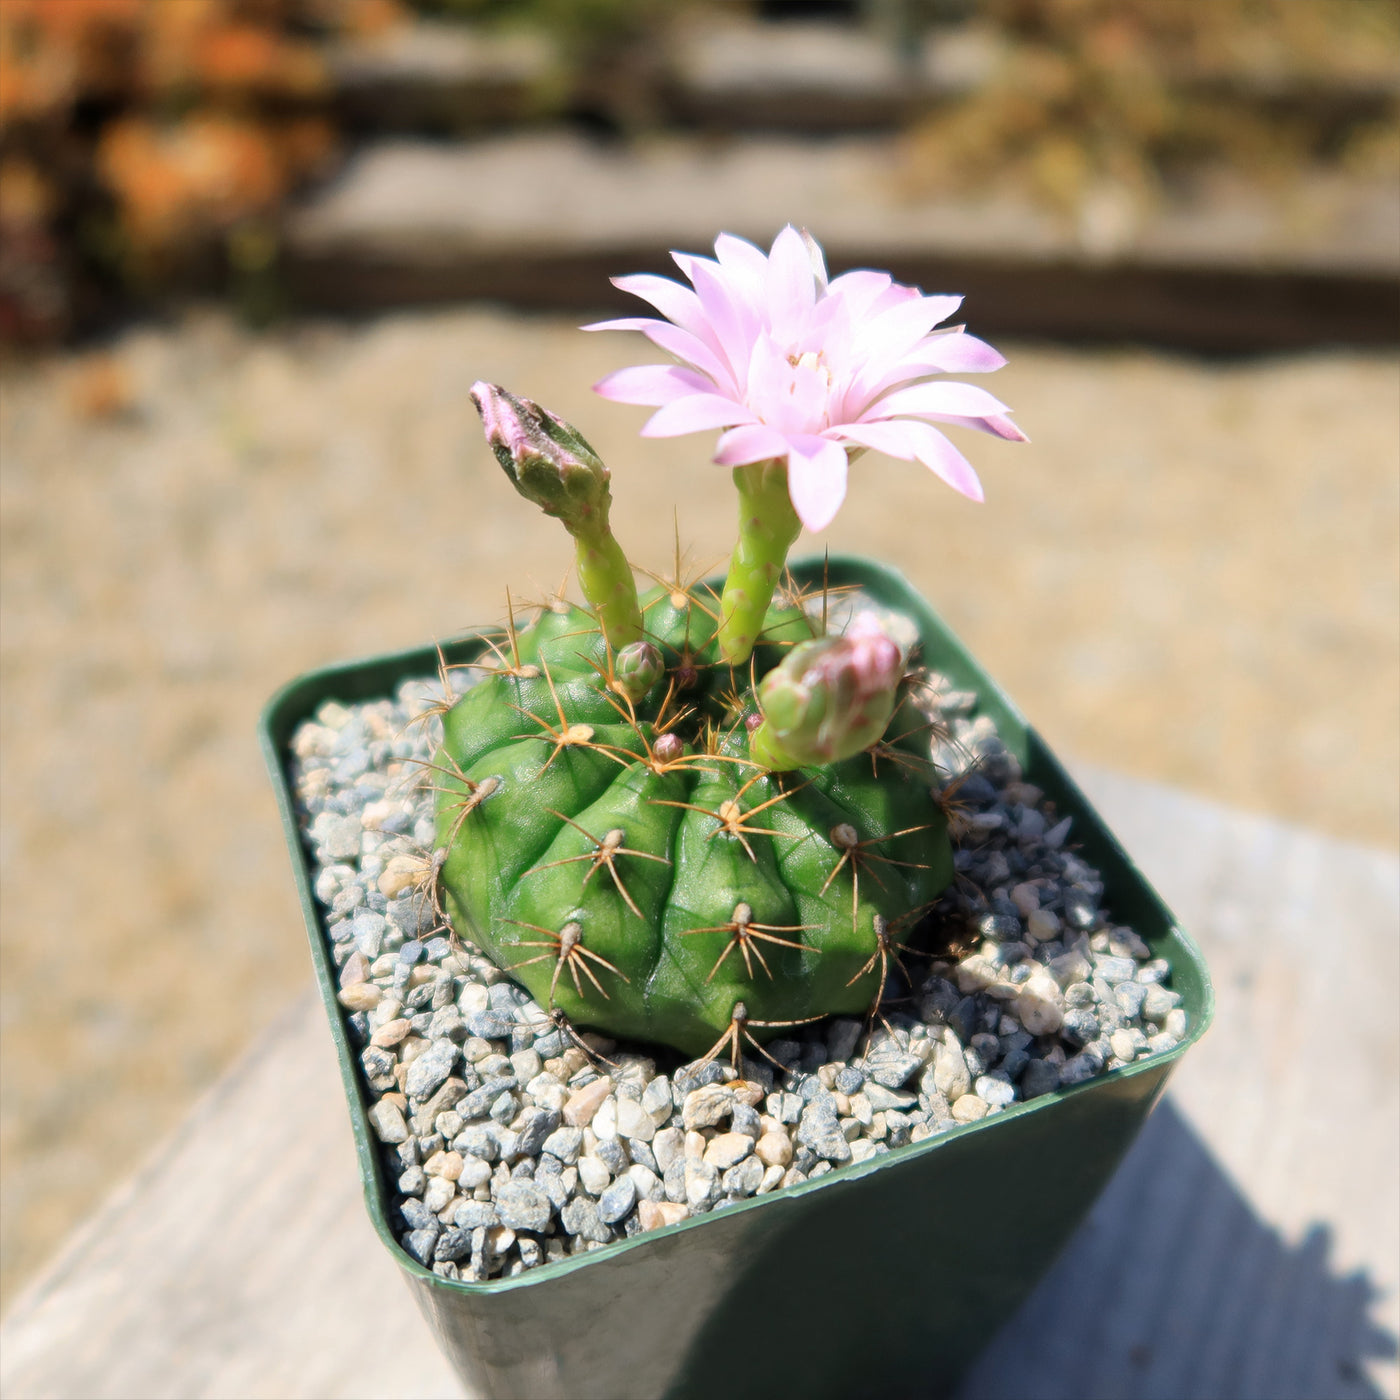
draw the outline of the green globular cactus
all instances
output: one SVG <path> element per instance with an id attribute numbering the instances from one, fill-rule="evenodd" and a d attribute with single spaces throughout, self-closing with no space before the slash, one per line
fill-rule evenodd
<path id="1" fill-rule="evenodd" d="M 588 608 L 557 602 L 495 652 L 498 665 L 443 714 L 444 742 L 435 760 L 437 897 L 453 925 L 545 1005 L 578 1026 L 702 1055 L 730 1046 L 734 1060 L 787 1026 L 837 1013 L 874 1013 L 907 932 L 952 878 L 951 851 L 925 742 L 928 725 L 906 691 L 904 654 L 868 614 L 831 638 L 798 605 L 771 605 L 745 623 L 744 665 L 733 665 L 723 598 L 706 588 L 660 587 L 641 597 L 607 522 L 606 470 L 574 430 L 529 402 L 480 383 L 472 389 L 494 450 L 521 493 L 562 519 L 600 568 L 579 573 Z"/>
<path id="2" fill-rule="evenodd" d="M 737 1006 L 749 1036 L 761 1042 L 784 1025 L 834 1013 L 866 1013 L 884 988 L 893 936 L 937 896 L 951 877 L 951 855 L 942 815 L 930 792 L 931 771 L 907 730 L 925 727 L 906 701 L 886 731 L 888 748 L 782 774 L 768 771 L 746 756 L 753 711 L 736 688 L 748 680 L 720 662 L 712 619 L 698 601 L 678 610 L 663 589 L 642 598 L 646 627 L 669 672 L 634 704 L 613 689 L 606 642 L 591 614 L 579 608 L 548 612 L 515 639 L 518 660 L 489 674 L 447 713 L 437 768 L 437 841 L 448 853 L 439 875 L 442 900 L 454 925 L 547 1007 L 558 1008 L 576 1025 L 702 1055 L 734 1026 Z M 800 610 L 770 610 L 757 655 L 770 670 L 796 636 L 811 638 L 812 625 Z M 700 673 L 696 688 L 677 693 L 672 677 L 683 665 Z"/>

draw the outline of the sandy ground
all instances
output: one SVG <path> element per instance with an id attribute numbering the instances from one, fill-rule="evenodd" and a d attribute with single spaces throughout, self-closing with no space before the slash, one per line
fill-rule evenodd
<path id="1" fill-rule="evenodd" d="M 645 412 L 602 404 L 587 387 L 608 369 L 647 357 L 635 337 L 577 335 L 569 321 L 462 310 L 391 317 L 359 328 L 300 326 L 257 337 L 210 313 L 130 333 L 113 346 L 114 375 L 64 356 L 4 371 L 0 409 L 3 711 L 3 1120 L 3 1286 L 6 1297 L 306 980 L 309 968 L 274 806 L 255 746 L 255 714 L 276 685 L 318 662 L 420 642 L 502 614 L 504 585 L 529 596 L 557 583 L 570 553 L 564 534 L 513 496 L 485 448 L 465 390 L 478 376 L 499 380 L 575 420 L 613 465 L 617 531 L 639 565 L 668 564 L 674 504 L 698 565 L 724 556 L 734 510 L 726 474 L 707 464 L 708 436 L 656 444 L 635 436 Z M 1034 440 L 1019 448 L 964 434 L 989 493 L 983 508 L 961 500 L 917 466 L 866 458 L 828 543 L 892 560 L 932 599 L 1049 738 L 1065 753 L 1365 842 L 1397 842 L 1400 379 L 1394 354 L 1319 354 L 1228 365 L 1156 355 L 1007 346 L 1013 364 L 990 382 Z"/>

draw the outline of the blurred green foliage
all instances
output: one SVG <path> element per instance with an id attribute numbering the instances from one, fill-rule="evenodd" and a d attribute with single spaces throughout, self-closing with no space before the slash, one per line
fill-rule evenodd
<path id="1" fill-rule="evenodd" d="M 1384 0 L 986 0 L 973 13 L 990 55 L 986 77 L 968 96 L 932 112 L 911 131 L 905 143 L 904 178 L 918 191 L 1012 183 L 1065 213 L 1078 210 L 1095 189 L 1108 185 L 1141 204 L 1151 203 L 1173 179 L 1208 167 L 1227 168 L 1266 180 L 1287 177 L 1308 164 L 1337 163 L 1359 174 L 1394 174 L 1400 167 L 1400 133 L 1396 99 L 1400 52 L 1400 3 Z"/>

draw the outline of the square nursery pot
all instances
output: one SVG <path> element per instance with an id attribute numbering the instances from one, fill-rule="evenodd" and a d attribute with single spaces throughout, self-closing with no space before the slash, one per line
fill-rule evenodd
<path id="1" fill-rule="evenodd" d="M 290 683 L 270 701 L 261 720 L 261 740 L 278 796 L 320 989 L 327 1010 L 353 1125 L 367 1209 L 446 1353 L 471 1390 L 489 1397 L 746 1397 L 788 1393 L 809 1399 L 945 1393 L 1040 1279 L 1106 1185 L 1159 1097 L 1179 1056 L 1208 1026 L 1214 1001 L 1202 955 L 1035 731 L 902 576 L 870 560 L 833 558 L 829 576 L 913 617 L 921 631 L 924 661 L 976 695 L 1032 783 L 1074 820 L 1074 836 L 1105 882 L 1104 905 L 1171 963 L 1171 983 L 1188 1015 L 1189 1034 L 1176 1048 L 817 1179 L 508 1278 L 482 1283 L 445 1280 L 417 1263 L 400 1248 L 390 1224 L 391 1185 L 368 1120 L 366 1094 L 336 993 L 338 983 L 287 776 L 290 736 L 325 700 L 356 701 L 389 696 L 401 680 L 436 672 L 436 650 L 430 646 L 317 670 Z M 465 660 L 485 648 L 472 636 L 449 649 L 449 661 Z M 820 582 L 820 563 L 793 569 L 803 582 Z M 1023 1182 L 1032 1163 L 1038 1192 L 1030 1199 Z"/>

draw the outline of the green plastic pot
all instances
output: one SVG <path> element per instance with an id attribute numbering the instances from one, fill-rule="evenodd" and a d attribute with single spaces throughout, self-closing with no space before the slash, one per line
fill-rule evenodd
<path id="1" fill-rule="evenodd" d="M 443 1280 L 404 1253 L 390 1225 L 391 1189 L 368 1118 L 366 1093 L 336 994 L 337 981 L 288 779 L 289 739 L 323 702 L 383 698 L 404 678 L 434 674 L 437 654 L 431 646 L 321 669 L 294 680 L 268 702 L 260 732 L 290 848 L 313 958 L 349 1104 L 368 1212 L 449 1358 L 471 1390 L 483 1396 L 615 1400 L 625 1397 L 850 1397 L 945 1393 L 1047 1270 L 1114 1172 L 1162 1092 L 1175 1063 L 1211 1021 L 1214 998 L 1201 954 L 1034 730 L 905 580 L 889 568 L 857 558 L 833 558 L 829 569 L 833 585 L 854 585 L 918 622 L 925 661 L 977 696 L 1030 780 L 1074 820 L 1073 835 L 1105 881 L 1104 905 L 1172 963 L 1172 982 L 1188 1015 L 1189 1035 L 1176 1049 L 810 1182 L 503 1280 L 481 1283 Z M 472 636 L 448 649 L 450 661 L 466 660 L 484 648 Z M 800 582 L 820 582 L 819 561 L 794 568 Z"/>

